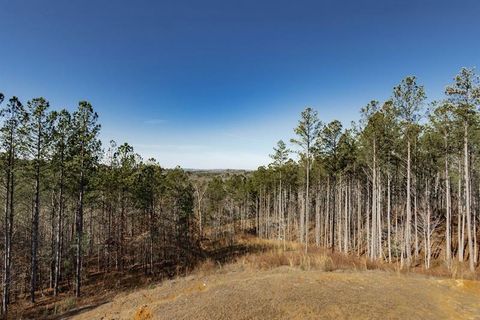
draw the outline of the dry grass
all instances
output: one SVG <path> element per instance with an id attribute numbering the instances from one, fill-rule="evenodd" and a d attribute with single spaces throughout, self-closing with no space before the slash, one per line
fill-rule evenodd
<path id="1" fill-rule="evenodd" d="M 418 274 L 435 277 L 446 278 L 476 280 L 480 279 L 480 269 L 473 273 L 469 271 L 467 263 L 462 263 L 455 261 L 450 269 L 446 265 L 443 261 L 433 261 L 431 266 L 428 270 L 419 262 L 417 266 L 409 268 L 402 268 L 399 263 L 389 263 L 385 261 L 367 259 L 365 256 L 349 255 L 327 249 L 315 247 L 310 247 L 306 253 L 302 244 L 291 242 L 284 243 L 280 241 L 255 238 L 242 238 L 240 242 L 255 248 L 254 253 L 248 253 L 239 257 L 234 265 L 220 266 L 220 269 L 225 268 L 230 270 L 235 267 L 241 267 L 242 269 L 259 270 L 268 270 L 279 267 L 285 266 L 293 268 L 298 268 L 302 270 L 317 270 L 329 272 L 340 270 L 362 271 L 373 270 L 378 270 L 392 272 L 399 274 Z M 219 265 L 208 260 L 201 268 L 217 272 L 219 268 Z"/>
<path id="2" fill-rule="evenodd" d="M 306 255 L 299 251 L 285 251 L 274 249 L 264 253 L 251 254 L 234 262 L 220 266 L 210 261 L 197 269 L 193 275 L 166 281 L 154 288 L 135 291 L 127 295 L 120 295 L 110 303 L 78 315 L 74 319 L 84 320 L 97 319 L 151 319 L 205 319 L 220 319 L 231 320 L 240 319 L 326 319 L 475 319 L 480 313 L 478 302 L 480 298 L 480 285 L 477 281 L 442 279 L 438 279 L 417 275 L 413 276 L 381 271 L 359 271 L 324 272 L 332 268 L 349 268 L 361 261 L 335 254 L 331 257 L 327 254 L 312 252 Z M 358 264 L 358 270 L 368 270 L 368 264 Z M 369 265 L 374 269 L 378 265 Z"/>
<path id="3" fill-rule="evenodd" d="M 240 259 L 241 264 L 250 266 L 254 269 L 265 270 L 283 266 L 287 266 L 307 271 L 312 270 L 319 270 L 328 272 L 338 270 L 352 270 L 359 271 L 377 269 L 385 269 L 385 266 L 379 263 L 367 260 L 367 259 L 343 255 L 343 254 L 329 252 L 325 250 L 312 250 L 307 253 L 301 251 L 285 251 L 282 249 L 275 249 L 262 254 L 249 254 Z"/>
<path id="4" fill-rule="evenodd" d="M 248 253 L 239 257 L 232 263 L 221 265 L 210 260 L 207 260 L 196 268 L 194 272 L 198 274 L 209 274 L 221 272 L 228 272 L 236 269 L 245 270 L 269 270 L 280 267 L 284 267 L 297 268 L 305 271 L 316 270 L 329 272 L 339 270 L 351 270 L 355 271 L 376 270 L 395 270 L 395 266 L 376 261 L 372 261 L 363 257 L 348 255 L 316 247 L 310 248 L 306 254 L 303 245 L 292 242 L 288 242 L 284 243 L 279 241 L 254 238 L 244 238 L 239 241 L 247 246 L 255 248 L 252 253 Z"/>
<path id="5" fill-rule="evenodd" d="M 229 277 L 233 274 L 256 275 L 257 273 L 274 272 L 311 273 L 322 272 L 326 274 L 368 273 L 369 270 L 379 270 L 394 276 L 404 277 L 410 274 L 416 274 L 443 278 L 464 279 L 480 279 L 479 275 L 468 271 L 468 267 L 464 264 L 455 262 L 449 270 L 442 261 L 433 261 L 431 269 L 426 270 L 421 264 L 409 269 L 401 269 L 398 263 L 388 263 L 380 261 L 372 261 L 362 256 L 348 255 L 321 248 L 310 247 L 306 254 L 303 245 L 297 243 L 258 239 L 253 237 L 243 237 L 233 246 L 214 249 L 211 256 L 199 264 L 185 276 L 185 272 L 179 272 L 175 280 L 181 282 L 189 278 L 197 279 L 207 277 Z M 74 298 L 65 293 L 60 297 L 56 298 L 48 296 L 43 298 L 34 306 L 21 299 L 16 303 L 14 313 L 15 317 L 38 318 L 56 318 L 66 314 L 74 314 L 86 309 L 112 300 L 118 294 L 134 293 L 143 288 L 155 289 L 158 284 L 158 280 L 148 278 L 142 274 L 128 275 L 115 273 L 94 277 L 85 286 L 85 295 L 79 299 Z M 210 288 L 202 281 L 194 280 L 180 290 L 172 290 L 157 300 L 163 303 L 170 303 L 182 297 L 198 294 Z M 143 319 L 149 319 L 156 311 L 149 306 L 145 307 L 141 304 L 136 306 L 130 318 Z M 221 259 L 227 255 L 228 259 Z M 152 303 L 147 299 L 146 303 Z"/>
<path id="6" fill-rule="evenodd" d="M 423 267 L 418 267 L 411 271 L 418 273 L 437 277 L 457 279 L 463 279 L 476 280 L 480 279 L 480 269 L 477 268 L 476 272 L 471 272 L 469 269 L 468 263 L 466 262 L 453 261 L 451 268 L 448 268 L 446 264 L 442 261 L 434 261 L 430 269 L 426 269 Z"/>
<path id="7" fill-rule="evenodd" d="M 137 310 L 134 316 L 134 320 L 148 320 L 153 319 L 152 313 L 150 309 L 149 309 L 147 305 L 143 305 Z"/>

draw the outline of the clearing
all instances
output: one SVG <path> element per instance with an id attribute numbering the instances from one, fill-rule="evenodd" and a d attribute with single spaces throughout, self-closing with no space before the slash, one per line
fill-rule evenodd
<path id="1" fill-rule="evenodd" d="M 91 310 L 75 315 L 72 319 L 138 319 L 319 319 L 480 319 L 480 282 L 468 280 L 438 279 L 422 275 L 402 274 L 385 271 L 348 271 L 343 270 L 330 272 L 318 270 L 302 270 L 296 267 L 282 266 L 267 270 L 256 271 L 237 263 L 209 273 L 199 272 L 191 276 L 166 281 L 155 287 L 118 295 L 114 300 Z"/>
<path id="2" fill-rule="evenodd" d="M 467 279 L 480 279 L 480 274 L 464 272 L 468 267 L 457 263 L 448 271 L 441 260 L 436 261 L 431 269 L 425 270 L 419 265 L 408 270 L 400 270 L 398 265 L 371 261 L 363 257 L 342 254 L 319 248 L 311 248 L 306 254 L 302 245 L 291 243 L 287 244 L 247 237 L 232 244 L 209 250 L 206 258 L 192 270 L 180 271 L 175 278 L 156 280 L 135 272 L 104 274 L 91 274 L 81 299 L 74 299 L 68 291 L 56 298 L 47 293 L 34 305 L 26 303 L 18 305 L 15 318 L 38 319 L 97 319 L 108 320 L 133 319 L 137 320 L 158 319 L 324 319 L 480 319 L 480 281 Z"/>

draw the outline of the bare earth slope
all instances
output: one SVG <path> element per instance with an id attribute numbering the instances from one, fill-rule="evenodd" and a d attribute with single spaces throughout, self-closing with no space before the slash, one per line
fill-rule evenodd
<path id="1" fill-rule="evenodd" d="M 120 295 L 111 302 L 89 311 L 76 315 L 73 319 L 249 319 L 451 319 L 480 319 L 480 283 L 475 281 L 427 278 L 423 276 L 405 275 L 381 271 L 343 272 L 305 271 L 288 267 L 281 267 L 267 271 L 233 271 L 204 276 L 194 276 L 168 281 L 154 288 L 140 290 L 130 294 Z"/>

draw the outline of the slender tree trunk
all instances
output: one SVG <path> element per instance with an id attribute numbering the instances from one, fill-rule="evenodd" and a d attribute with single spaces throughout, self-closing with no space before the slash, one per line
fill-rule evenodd
<path id="1" fill-rule="evenodd" d="M 457 205 L 458 205 L 457 220 L 457 235 L 458 241 L 457 239 L 458 254 L 457 252 L 459 262 L 463 262 L 464 241 L 463 234 L 463 227 L 464 216 L 462 204 L 463 199 L 462 194 L 462 185 L 461 168 L 461 164 L 459 160 L 458 167 L 458 175 L 459 173 L 458 182 Z"/>
<path id="2" fill-rule="evenodd" d="M 471 195 L 470 184 L 469 161 L 468 138 L 468 125 L 465 121 L 464 142 L 464 169 L 465 191 L 465 211 L 467 226 L 467 237 L 469 252 L 469 265 L 470 271 L 474 272 L 475 268 L 474 263 L 474 258 L 472 234 L 471 211 Z"/>
<path id="3" fill-rule="evenodd" d="M 310 208 L 309 195 L 309 184 L 310 176 L 309 178 L 310 171 L 310 167 L 309 154 L 307 151 L 306 172 L 306 183 L 305 204 L 305 251 L 306 253 L 308 249 L 308 245 L 309 223 L 309 212 Z"/>
<path id="4" fill-rule="evenodd" d="M 362 245 L 361 236 L 361 232 L 362 228 L 361 223 L 361 196 L 360 181 L 361 180 L 357 179 L 357 238 L 356 236 L 357 240 L 356 239 L 357 245 L 357 255 L 360 256 L 361 252 L 361 243 Z"/>
<path id="5" fill-rule="evenodd" d="M 302 192 L 300 190 L 298 196 L 298 201 L 299 203 L 298 208 L 300 212 L 299 223 L 299 231 L 300 243 L 304 244 L 305 230 L 304 226 L 305 218 L 305 208 L 304 201 L 305 198 Z"/>
<path id="6" fill-rule="evenodd" d="M 149 221 L 150 219 L 150 225 L 149 232 L 150 230 L 149 253 L 150 273 L 154 275 L 154 250 L 155 232 L 156 228 L 155 215 L 155 207 L 152 199 L 149 210 L 150 214 Z"/>
<path id="7" fill-rule="evenodd" d="M 119 227 L 120 227 L 119 252 L 119 266 L 121 271 L 123 271 L 125 262 L 124 259 L 125 252 L 123 251 L 125 250 L 124 246 L 125 226 L 125 192 L 123 186 L 122 189 L 120 202 L 121 204 L 120 220 L 121 219 Z"/>
<path id="8" fill-rule="evenodd" d="M 388 260 L 390 264 L 392 260 L 391 243 L 391 179 L 390 174 L 388 174 L 387 189 L 387 235 L 388 255 Z"/>
<path id="9" fill-rule="evenodd" d="M 427 198 L 427 244 L 427 263 L 426 268 L 428 269 L 430 268 L 431 256 L 431 210 L 429 198 Z"/>
<path id="10" fill-rule="evenodd" d="M 315 209 L 315 233 L 316 245 L 317 247 L 320 246 L 321 225 L 320 218 L 320 185 L 318 185 L 317 188 L 316 202 Z"/>
<path id="11" fill-rule="evenodd" d="M 405 234 L 405 238 L 406 260 L 406 264 L 408 268 L 411 264 L 411 207 L 411 145 L 408 139 L 407 146 L 407 188 L 406 211 Z"/>
<path id="12" fill-rule="evenodd" d="M 336 225 L 336 219 L 337 213 L 336 215 L 337 210 L 336 201 L 338 197 L 336 195 L 337 182 L 335 176 L 334 178 L 334 183 L 332 193 L 333 197 L 332 202 L 333 202 L 331 215 L 332 225 L 332 229 L 331 234 L 332 234 L 331 238 L 332 238 L 331 242 L 332 252 L 336 251 L 335 250 L 335 246 L 336 242 L 335 239 L 336 229 L 335 231 Z"/>
<path id="13" fill-rule="evenodd" d="M 428 269 L 430 268 L 431 254 L 431 216 L 430 197 L 430 193 L 428 184 L 428 180 L 426 178 L 425 185 L 425 202 L 424 209 L 425 211 L 423 215 L 424 219 L 423 227 L 424 229 L 424 246 L 425 254 L 424 252 L 425 260 L 425 268 Z"/>
<path id="14" fill-rule="evenodd" d="M 377 207 L 377 259 L 382 259 L 383 255 L 382 244 L 382 219 L 381 215 L 382 209 L 382 190 L 381 177 L 379 174 L 377 177 L 378 182 L 377 183 L 377 202 L 378 200 Z"/>
<path id="15" fill-rule="evenodd" d="M 54 291 L 54 295 L 57 296 L 59 292 L 59 282 L 61 277 L 62 253 L 62 245 L 63 223 L 64 197 L 64 175 L 63 158 L 63 154 L 62 156 L 61 162 L 60 177 L 59 205 L 58 211 L 57 224 L 57 230 L 55 248 L 55 268 Z"/>
<path id="16" fill-rule="evenodd" d="M 451 268 L 451 204 L 450 185 L 449 168 L 447 155 L 445 155 L 445 173 L 446 205 L 446 256 L 446 260 L 448 268 Z"/>
<path id="17" fill-rule="evenodd" d="M 345 188 L 345 194 L 344 213 L 344 240 L 344 245 L 343 249 L 344 253 L 348 253 L 348 240 L 349 242 L 348 233 L 348 218 L 349 214 L 348 209 L 348 183 Z"/>
<path id="18" fill-rule="evenodd" d="M 326 208 L 325 227 L 325 233 L 324 237 L 325 241 L 325 245 L 327 248 L 330 244 L 330 240 L 329 242 L 330 236 L 330 231 L 329 233 L 330 227 L 330 176 L 328 176 L 327 179 L 327 184 L 326 203 Z"/>
<path id="19" fill-rule="evenodd" d="M 4 215 L 4 240 L 5 244 L 4 255 L 3 289 L 2 302 L 2 314 L 6 319 L 7 315 L 10 295 L 10 288 L 11 256 L 11 242 L 13 227 L 13 206 L 14 184 L 13 177 L 14 159 L 13 155 L 14 151 L 12 146 L 8 151 L 8 162 L 6 168 L 6 195 Z M 14 138 L 11 133 L 11 138 Z"/>
<path id="20" fill-rule="evenodd" d="M 76 282 L 75 293 L 76 297 L 80 297 L 81 291 L 81 282 L 82 260 L 82 249 L 83 227 L 83 212 L 84 190 L 85 186 L 84 185 L 84 174 L 83 163 L 81 166 L 82 168 L 80 174 L 80 185 L 79 192 L 78 207 L 76 213 L 76 274 Z"/>
<path id="21" fill-rule="evenodd" d="M 35 303 L 35 293 L 37 285 L 37 274 L 38 262 L 37 258 L 38 244 L 39 213 L 40 213 L 40 163 L 39 154 L 37 154 L 35 173 L 35 192 L 34 209 L 32 223 L 32 234 L 31 257 L 31 279 L 30 298 L 32 303 Z M 40 147 L 40 141 L 38 141 L 37 145 L 38 151 Z"/>
<path id="22" fill-rule="evenodd" d="M 370 223 L 371 207 L 371 203 L 370 198 L 371 198 L 370 194 L 371 192 L 370 187 L 369 189 L 367 184 L 367 196 L 366 203 L 367 201 L 366 220 L 366 254 L 369 258 L 371 257 L 370 242 L 371 241 L 370 234 Z"/>
<path id="23" fill-rule="evenodd" d="M 376 234 L 378 230 L 377 225 L 378 218 L 377 217 L 378 212 L 377 207 L 378 203 L 377 200 L 378 194 L 378 190 L 377 181 L 378 183 L 377 174 L 376 148 L 376 139 L 373 142 L 373 161 L 372 184 L 372 201 L 371 214 L 372 218 L 371 233 L 371 238 L 370 257 L 371 259 L 376 258 L 377 252 L 377 234 Z"/>
<path id="24" fill-rule="evenodd" d="M 51 251 L 50 260 L 49 266 L 50 266 L 49 284 L 49 288 L 52 289 L 54 288 L 55 268 L 55 248 L 56 226 L 56 221 L 57 209 L 56 194 L 54 190 L 51 194 L 51 207 L 50 226 L 51 230 L 50 237 L 50 247 Z"/>

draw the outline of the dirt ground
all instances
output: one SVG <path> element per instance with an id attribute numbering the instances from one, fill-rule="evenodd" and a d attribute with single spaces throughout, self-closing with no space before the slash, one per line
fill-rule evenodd
<path id="1" fill-rule="evenodd" d="M 72 319 L 101 319 L 105 320 L 120 319 L 227 319 L 231 320 L 240 319 L 480 319 L 480 281 L 429 278 L 421 275 L 408 275 L 382 271 L 338 271 L 328 272 L 315 270 L 307 271 L 286 266 L 263 271 L 243 269 L 226 269 L 209 274 L 199 274 L 167 281 L 155 287 L 144 289 L 128 294 L 120 294 L 111 302 L 73 316 Z"/>

